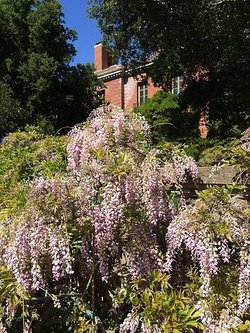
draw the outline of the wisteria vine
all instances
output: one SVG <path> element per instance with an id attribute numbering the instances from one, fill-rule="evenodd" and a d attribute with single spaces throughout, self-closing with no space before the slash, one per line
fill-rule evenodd
<path id="1" fill-rule="evenodd" d="M 218 189 L 209 192 L 190 204 L 183 204 L 183 197 L 177 206 L 170 197 L 176 186 L 180 195 L 181 184 L 188 181 L 199 181 L 198 169 L 193 159 L 180 152 L 173 151 L 165 162 L 160 157 L 161 151 L 150 147 L 150 127 L 140 115 L 110 107 L 96 110 L 82 127 L 76 127 L 70 132 L 68 140 L 68 171 L 64 177 L 40 178 L 31 181 L 27 203 L 19 211 L 0 222 L 0 265 L 8 268 L 24 292 L 34 293 L 41 289 L 49 289 L 52 283 L 69 281 L 75 273 L 75 267 L 81 266 L 81 273 L 89 276 L 97 268 L 102 280 L 108 282 L 115 270 L 124 267 L 131 278 L 146 276 L 151 271 L 171 272 L 173 262 L 184 245 L 191 255 L 193 261 L 199 268 L 202 284 L 200 290 L 201 302 L 196 305 L 201 308 L 203 321 L 208 333 L 217 332 L 219 327 L 225 326 L 224 332 L 228 332 L 239 323 L 241 314 L 248 310 L 250 305 L 250 279 L 249 206 L 245 201 L 237 197 L 223 196 Z M 234 322 L 227 320 L 223 321 L 229 314 L 224 311 L 217 319 L 204 302 L 212 294 L 211 279 L 219 273 L 221 263 L 229 264 L 232 256 L 232 244 L 236 244 L 239 263 L 238 307 L 230 315 Z M 127 317 L 122 327 L 136 327 Z M 73 245 L 76 239 L 81 242 L 81 250 L 76 251 Z"/>

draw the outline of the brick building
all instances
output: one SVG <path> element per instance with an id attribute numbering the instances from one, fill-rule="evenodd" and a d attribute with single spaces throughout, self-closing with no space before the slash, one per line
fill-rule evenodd
<path id="1" fill-rule="evenodd" d="M 131 76 L 124 72 L 124 67 L 120 64 L 114 64 L 111 57 L 106 49 L 101 43 L 97 43 L 94 48 L 94 55 L 96 71 L 97 76 L 104 82 L 104 87 L 97 92 L 104 98 L 105 102 L 113 104 L 120 107 L 125 110 L 130 109 L 145 102 L 146 99 L 152 97 L 157 91 L 161 90 L 160 87 L 156 87 L 153 83 L 151 79 L 144 74 L 140 74 L 135 78 Z"/>
<path id="2" fill-rule="evenodd" d="M 150 78 L 144 73 L 138 74 L 136 78 L 130 75 L 126 72 L 121 64 L 115 64 L 107 49 L 101 43 L 97 43 L 94 47 L 94 61 L 96 69 L 95 73 L 97 74 L 98 78 L 102 80 L 105 86 L 99 89 L 98 93 L 105 103 L 110 103 L 125 110 L 133 109 L 135 107 L 144 103 L 146 99 L 151 97 L 158 91 L 162 89 L 158 86 L 155 86 Z M 207 137 L 208 132 L 207 128 L 208 118 L 208 108 L 201 115 L 199 126 L 200 136 L 204 138 Z M 177 96 L 182 90 L 182 77 L 177 77 L 172 80 L 172 93 Z"/>

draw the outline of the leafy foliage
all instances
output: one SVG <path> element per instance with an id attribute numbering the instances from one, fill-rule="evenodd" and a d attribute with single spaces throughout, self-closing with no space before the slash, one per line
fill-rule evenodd
<path id="1" fill-rule="evenodd" d="M 199 166 L 218 165 L 228 165 L 235 166 L 246 172 L 249 170 L 250 163 L 249 158 L 249 152 L 247 146 L 246 146 L 238 140 L 234 140 L 230 142 L 228 141 L 214 142 L 208 143 L 212 146 L 204 149 L 198 153 L 198 158 L 197 158 Z M 187 146 L 185 150 L 188 154 L 188 155 L 193 156 L 192 152 L 190 151 L 190 147 Z"/>
<path id="2" fill-rule="evenodd" d="M 23 109 L 20 107 L 20 103 L 18 103 L 18 101 L 13 98 L 13 93 L 7 84 L 1 81 L 0 82 L 0 138 L 1 136 L 2 138 L 5 133 L 17 130 L 18 126 L 25 123 L 28 112 Z"/>
<path id="3" fill-rule="evenodd" d="M 92 108 L 96 106 L 95 97 L 95 86 L 99 84 L 94 72 L 94 68 L 89 65 L 70 66 L 69 64 L 76 52 L 73 43 L 77 37 L 76 32 L 66 27 L 61 5 L 58 0 L 45 1 L 41 0 L 0 0 L 0 36 L 1 40 L 0 53 L 0 76 L 2 81 L 0 91 L 1 96 L 0 101 L 0 136 L 18 128 L 22 129 L 26 123 L 37 124 L 43 117 L 55 125 L 56 129 L 65 126 L 69 126 L 85 119 Z"/>
<path id="4" fill-rule="evenodd" d="M 148 123 L 150 124 L 152 132 L 152 138 L 154 143 L 158 143 L 170 140 L 192 136 L 192 130 L 197 136 L 198 126 L 198 120 L 194 121 L 193 118 L 195 118 L 192 111 L 182 111 L 179 106 L 177 101 L 172 94 L 161 91 L 156 93 L 153 97 L 149 99 L 143 104 L 135 108 L 135 112 L 138 112 L 143 115 Z M 192 122 L 196 123 L 192 126 Z"/>
<path id="5" fill-rule="evenodd" d="M 28 188 L 26 183 L 36 177 L 43 176 L 51 177 L 57 174 L 63 174 L 66 170 L 66 142 L 65 137 L 59 137 L 47 136 L 43 133 L 41 133 L 39 128 L 30 126 L 29 131 L 12 133 L 5 137 L 0 146 L 0 193 L 1 201 L 0 205 L 1 213 L 1 217 L 4 219 L 8 218 L 9 214 L 17 210 L 25 204 L 26 200 L 26 195 Z"/>
<path id="6" fill-rule="evenodd" d="M 1 267 L 0 274 L 0 303 L 8 302 L 8 306 L 10 310 L 10 311 L 15 310 L 15 309 L 18 305 L 22 305 L 22 302 L 27 301 L 30 299 L 28 295 L 22 290 L 20 290 L 20 287 L 9 270 L 4 267 Z"/>
<path id="7" fill-rule="evenodd" d="M 127 285 L 123 285 L 122 288 L 117 289 L 115 297 L 117 304 L 119 305 L 124 303 L 131 304 L 132 309 L 127 318 L 121 326 L 120 331 L 123 332 L 129 332 L 133 326 L 132 330 L 135 331 L 139 329 L 142 331 L 163 331 L 167 333 L 182 333 L 180 332 L 192 333 L 196 331 L 196 329 L 202 329 L 203 325 L 198 320 L 201 313 L 193 307 L 192 300 L 187 297 L 184 291 L 178 290 L 174 290 L 169 283 L 167 276 L 156 272 L 151 272 L 148 280 L 143 279 L 139 279 L 132 281 Z"/>

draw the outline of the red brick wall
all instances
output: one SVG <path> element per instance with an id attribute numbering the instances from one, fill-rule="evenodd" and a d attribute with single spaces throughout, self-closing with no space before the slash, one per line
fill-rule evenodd
<path id="1" fill-rule="evenodd" d="M 142 81 L 140 80 L 141 79 L 137 80 L 132 77 L 129 77 L 126 82 L 125 80 L 124 89 L 124 109 L 127 110 L 131 109 L 138 105 L 138 84 Z M 148 98 L 151 98 L 157 91 L 162 90 L 158 87 L 155 87 L 151 79 L 149 79 L 148 82 Z"/>
<path id="2" fill-rule="evenodd" d="M 161 90 L 161 88 L 159 87 L 155 87 L 151 79 L 149 79 L 148 82 L 148 98 L 150 98 L 157 92 Z"/>
<path id="3" fill-rule="evenodd" d="M 128 78 L 124 80 L 120 78 L 115 79 L 105 82 L 105 101 L 114 105 L 125 109 L 126 110 L 132 109 L 138 105 L 138 85 L 141 81 L 129 76 Z M 151 98 L 157 91 L 162 90 L 158 87 L 154 87 L 152 80 L 148 79 L 148 98 Z"/>
<path id="4" fill-rule="evenodd" d="M 122 80 L 123 79 L 119 78 L 106 82 L 105 83 L 105 101 L 114 105 L 122 108 L 123 107 L 122 102 Z"/>

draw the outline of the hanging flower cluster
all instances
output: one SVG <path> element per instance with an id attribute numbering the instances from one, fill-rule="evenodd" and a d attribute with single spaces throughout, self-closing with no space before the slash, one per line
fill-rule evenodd
<path id="1" fill-rule="evenodd" d="M 79 188 L 84 189 L 91 187 L 88 192 L 92 194 L 85 203 L 85 213 L 93 224 L 95 236 L 95 241 L 92 248 L 84 245 L 84 255 L 87 262 L 91 261 L 94 246 L 98 257 L 99 265 L 103 279 L 107 279 L 108 275 L 112 270 L 109 264 L 117 263 L 122 254 L 126 253 L 127 268 L 133 277 L 140 274 L 162 266 L 162 249 L 159 244 L 156 234 L 160 225 L 165 233 L 168 223 L 173 219 L 173 208 L 168 196 L 168 190 L 173 182 L 184 182 L 187 176 L 196 181 L 198 173 L 197 168 L 191 158 L 182 155 L 180 164 L 177 156 L 173 155 L 173 158 L 163 164 L 158 157 L 160 151 L 148 149 L 150 142 L 150 133 L 148 125 L 140 115 L 132 113 L 125 114 L 121 109 L 113 109 L 111 106 L 108 110 L 98 109 L 82 129 L 78 127 L 71 132 L 68 147 L 68 156 L 69 172 L 79 181 Z"/>
<path id="2" fill-rule="evenodd" d="M 57 281 L 62 277 L 73 273 L 72 266 L 73 259 L 70 254 L 70 241 L 65 224 L 68 218 L 67 206 L 69 205 L 69 200 L 65 186 L 65 183 L 54 180 L 50 181 L 40 178 L 33 182 L 30 194 L 29 207 L 19 215 L 15 216 L 0 224 L 0 232 L 1 236 L 0 249 L 1 257 L 0 264 L 9 268 L 20 285 L 25 290 L 37 290 L 44 286 L 45 271 L 49 272 L 49 276 Z M 58 203 L 61 207 L 57 206 Z"/>
<path id="3" fill-rule="evenodd" d="M 132 113 L 125 113 L 119 109 L 110 107 L 106 109 L 98 109 L 82 127 L 73 129 L 69 135 L 68 151 L 68 171 L 64 178 L 36 179 L 30 183 L 30 191 L 26 205 L 16 213 L 0 223 L 0 264 L 7 267 L 16 279 L 22 289 L 29 291 L 36 291 L 40 288 L 46 288 L 63 278 L 69 278 L 74 272 L 74 268 L 81 266 L 81 273 L 89 276 L 93 270 L 98 270 L 103 280 L 108 281 L 115 269 L 122 264 L 130 276 L 135 278 L 155 269 L 165 270 L 164 257 L 166 249 L 165 235 L 170 222 L 170 234 L 176 212 L 169 195 L 175 183 L 180 189 L 180 183 L 190 179 L 196 181 L 198 177 L 198 172 L 193 160 L 183 154 L 179 157 L 174 153 L 165 163 L 159 158 L 160 152 L 150 148 L 150 127 L 140 115 Z M 204 253 L 204 267 L 208 267 L 208 272 L 216 273 L 217 261 L 213 251 Z M 199 243 L 203 248 L 194 252 L 194 256 L 201 257 L 203 249 L 211 241 L 202 234 L 203 240 Z M 177 250 L 174 237 L 168 240 L 173 253 Z M 82 244 L 81 250 L 77 252 L 73 246 L 75 241 Z M 176 235 L 179 231 L 173 231 Z"/>
<path id="4" fill-rule="evenodd" d="M 213 317 L 213 313 L 209 310 L 207 305 L 203 301 L 201 308 L 203 311 L 203 323 L 207 328 L 206 332 L 222 332 L 222 327 L 225 326 L 223 332 L 230 332 L 240 321 L 239 316 L 248 310 L 250 306 L 250 264 L 249 257 L 250 249 L 249 244 L 250 226 L 249 222 L 250 218 L 249 207 L 248 203 L 236 196 L 232 197 L 229 190 L 216 188 L 206 190 L 200 193 L 200 198 L 196 200 L 193 204 L 184 208 L 171 222 L 168 228 L 167 235 L 168 251 L 166 265 L 166 270 L 170 272 L 172 263 L 176 257 L 177 251 L 181 249 L 183 244 L 190 253 L 194 261 L 199 264 L 202 283 L 200 290 L 201 299 L 208 299 L 213 294 L 212 281 L 214 276 L 219 273 L 222 263 L 226 264 L 230 264 L 230 260 L 235 261 L 236 253 L 240 263 L 238 290 L 239 295 L 238 306 L 238 310 L 234 305 L 230 315 L 231 320 L 228 320 L 229 314 L 225 315 L 225 308 L 218 319 Z M 223 317 L 225 320 L 222 325 Z"/>

